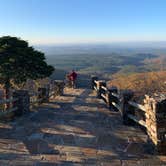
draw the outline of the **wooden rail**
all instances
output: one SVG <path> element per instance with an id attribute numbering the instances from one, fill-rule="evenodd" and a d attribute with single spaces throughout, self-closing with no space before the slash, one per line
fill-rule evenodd
<path id="1" fill-rule="evenodd" d="M 129 114 L 128 117 L 140 125 L 146 127 L 146 122 L 144 120 L 140 119 L 139 119 L 135 116 Z"/>
<path id="2" fill-rule="evenodd" d="M 96 77 L 92 77 L 92 89 L 93 89 L 97 92 L 97 96 L 102 99 L 104 100 L 104 101 L 110 109 L 110 110 L 119 111 L 124 118 L 124 121 L 126 121 L 126 117 L 127 117 L 127 121 L 129 121 L 129 119 L 144 127 L 146 127 L 145 121 L 144 121 L 146 109 L 146 107 L 131 100 L 129 100 L 133 97 L 128 97 L 131 95 L 131 91 L 129 94 L 123 93 L 120 94 L 117 88 L 115 87 L 107 88 L 106 83 L 106 82 L 102 80 L 98 80 L 98 78 Z M 138 118 L 136 114 L 135 113 L 139 111 L 141 111 L 141 113 L 143 113 L 142 119 Z"/>
<path id="3" fill-rule="evenodd" d="M 19 99 L 15 98 L 12 98 L 8 99 L 4 99 L 0 100 L 0 105 L 2 106 L 0 112 L 0 119 L 3 119 L 4 117 L 8 119 L 9 118 L 13 115 L 18 108 L 16 106 L 12 106 L 14 105 L 14 101 L 15 102 Z M 6 109 L 6 104 L 8 104 L 9 108 Z"/>
<path id="4" fill-rule="evenodd" d="M 162 154 L 166 155 L 166 118 L 165 120 L 166 114 L 166 110 L 165 112 L 166 104 L 166 95 L 163 95 L 163 94 L 151 97 L 147 95 L 145 95 L 144 101 L 144 105 L 139 104 L 134 101 L 133 100 L 134 93 L 133 92 L 128 90 L 119 92 L 117 88 L 115 87 L 108 88 L 105 81 L 101 80 L 100 79 L 99 81 L 97 77 L 92 77 L 92 89 L 96 91 L 97 93 L 97 97 L 103 99 L 104 101 L 110 109 L 111 111 L 115 110 L 120 112 L 123 120 L 123 124 L 128 125 L 134 125 L 136 124 L 142 127 L 148 136 L 148 142 L 152 144 L 152 148 L 155 153 Z"/>
<path id="5" fill-rule="evenodd" d="M 0 108 L 0 119 L 8 119 L 8 117 L 12 117 L 16 115 L 16 114 L 20 115 L 31 108 L 35 106 L 44 102 L 48 102 L 51 97 L 58 95 L 62 95 L 63 87 L 65 85 L 59 86 L 64 83 L 63 81 L 55 80 L 54 80 L 51 85 L 49 85 L 46 87 L 38 88 L 38 91 L 36 92 L 30 92 L 26 90 L 21 90 L 16 92 L 19 92 L 17 93 L 9 99 L 4 99 L 0 100 L 0 106 L 3 106 L 1 107 Z M 5 105 L 7 104 L 10 106 L 9 109 L 5 109 Z M 16 96 L 18 95 L 19 97 L 17 98 Z M 14 91 L 13 94 L 15 93 Z M 25 93 L 25 97 L 24 95 Z M 17 106 L 18 104 L 18 108 Z M 62 94 L 59 94 L 60 93 Z"/>
<path id="6" fill-rule="evenodd" d="M 8 99 L 4 99 L 0 100 L 0 104 L 5 104 L 14 102 L 18 100 L 17 98 L 12 98 Z"/>
<path id="7" fill-rule="evenodd" d="M 146 112 L 146 108 L 142 105 L 134 102 L 132 101 L 127 102 L 132 106 L 137 108 L 141 110 L 142 111 Z"/>

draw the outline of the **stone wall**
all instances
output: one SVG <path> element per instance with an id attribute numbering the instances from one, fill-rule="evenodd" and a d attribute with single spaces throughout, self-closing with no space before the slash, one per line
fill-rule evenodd
<path id="1" fill-rule="evenodd" d="M 155 149 L 155 151 L 159 153 L 160 154 L 166 154 L 166 96 L 164 99 L 163 97 L 159 95 L 160 96 L 155 96 L 151 97 L 147 96 L 146 97 L 144 100 L 145 105 L 146 109 L 146 124 L 147 132 L 149 140 L 152 144 Z"/>

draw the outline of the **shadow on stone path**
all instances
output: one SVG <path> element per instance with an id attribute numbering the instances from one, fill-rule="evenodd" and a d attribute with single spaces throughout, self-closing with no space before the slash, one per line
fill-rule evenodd
<path id="1" fill-rule="evenodd" d="M 160 156 L 150 155 L 147 150 L 146 135 L 139 128 L 123 125 L 119 113 L 108 110 L 103 102 L 95 97 L 96 96 L 91 90 L 79 89 L 66 89 L 64 96 L 57 97 L 42 105 L 29 114 L 19 118 L 12 122 L 8 123 L 0 123 L 0 166 L 6 166 L 4 165 L 15 166 L 52 166 L 56 165 L 65 166 L 82 165 L 107 166 L 153 166 L 166 165 L 166 156 Z"/>

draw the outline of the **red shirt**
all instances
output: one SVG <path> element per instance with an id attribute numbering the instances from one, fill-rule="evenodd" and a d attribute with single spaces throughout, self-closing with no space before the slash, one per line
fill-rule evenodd
<path id="1" fill-rule="evenodd" d="M 77 73 L 76 72 L 72 72 L 70 75 L 70 80 L 74 81 L 74 79 L 75 81 L 77 77 Z"/>

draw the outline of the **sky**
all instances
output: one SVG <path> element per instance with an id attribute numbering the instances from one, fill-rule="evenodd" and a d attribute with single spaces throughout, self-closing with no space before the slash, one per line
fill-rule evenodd
<path id="1" fill-rule="evenodd" d="M 103 43 L 122 42 L 145 41 L 166 41 L 166 0 L 0 0 L 0 36 L 8 35 L 12 36 L 16 36 L 28 41 L 33 44 L 52 44 L 75 43 Z"/>

